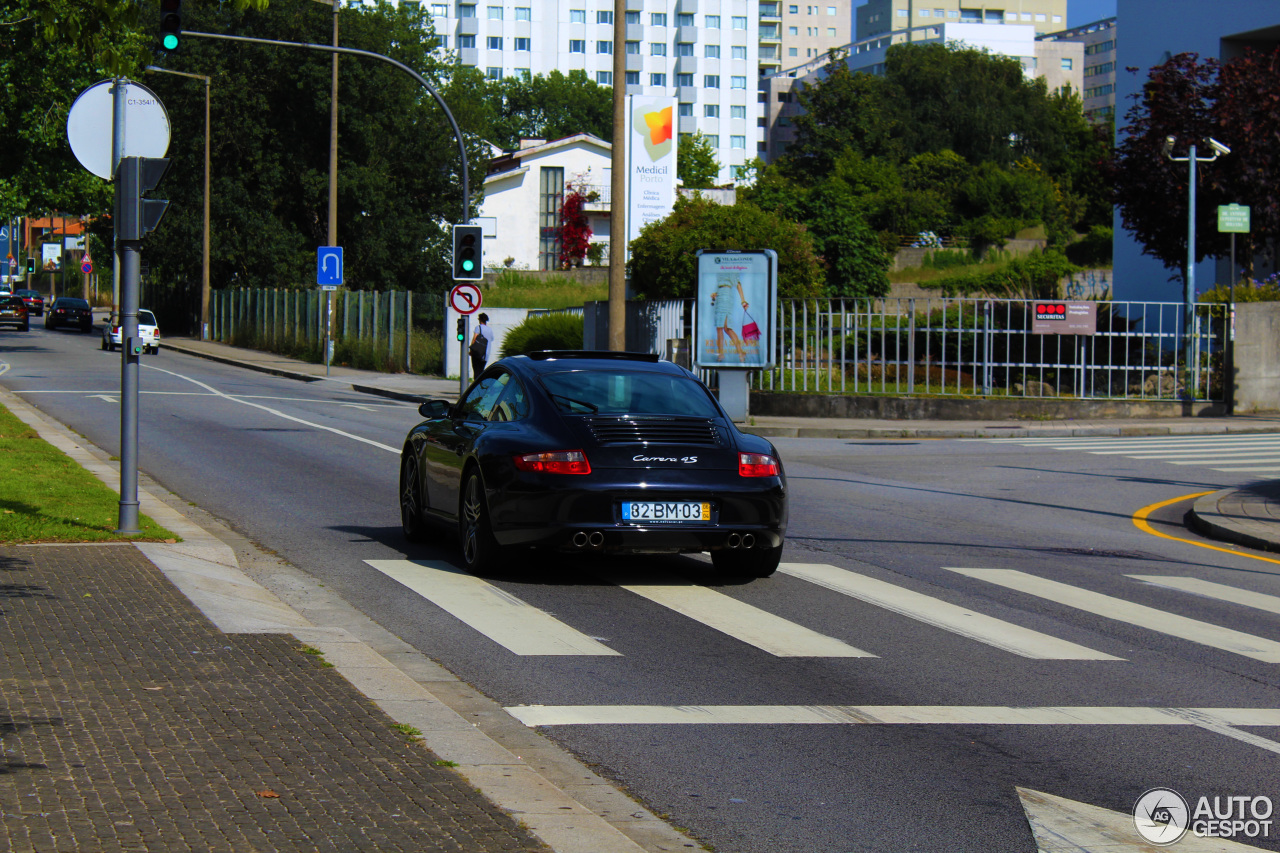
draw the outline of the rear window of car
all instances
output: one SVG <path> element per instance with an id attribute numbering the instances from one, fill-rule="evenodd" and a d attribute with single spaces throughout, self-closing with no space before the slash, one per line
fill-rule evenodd
<path id="1" fill-rule="evenodd" d="M 25 304 L 21 298 L 4 295 L 0 295 L 0 306 L 7 309 L 20 308 L 25 308 Z"/>
<path id="2" fill-rule="evenodd" d="M 545 374 L 540 377 L 541 384 L 561 411 L 572 414 L 597 414 L 673 415 L 715 418 L 719 413 L 704 386 L 692 378 L 666 374 L 617 370 L 579 370 Z"/>
<path id="3" fill-rule="evenodd" d="M 152 312 L 144 309 L 139 309 L 138 314 L 138 321 L 139 325 L 154 326 L 158 325 Z"/>
<path id="4" fill-rule="evenodd" d="M 63 297 L 56 300 L 56 306 L 66 308 L 76 308 L 85 309 L 89 308 L 88 302 L 84 299 Z"/>

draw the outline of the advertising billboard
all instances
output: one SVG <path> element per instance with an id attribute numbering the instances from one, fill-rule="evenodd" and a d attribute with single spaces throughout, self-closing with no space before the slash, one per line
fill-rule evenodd
<path id="1" fill-rule="evenodd" d="M 627 95 L 627 190 L 626 235 L 628 248 L 644 226 L 667 217 L 674 208 L 677 164 L 675 125 L 676 98 L 657 98 Z"/>
<path id="2" fill-rule="evenodd" d="M 772 250 L 731 251 L 699 250 L 697 260 L 698 290 L 696 315 L 695 362 L 701 368 L 770 368 L 775 364 L 776 294 L 777 253 Z"/>

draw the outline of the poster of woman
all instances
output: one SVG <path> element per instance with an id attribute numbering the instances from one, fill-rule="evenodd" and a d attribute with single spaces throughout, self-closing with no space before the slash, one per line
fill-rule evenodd
<path id="1" fill-rule="evenodd" d="M 774 326 L 775 302 L 773 283 L 777 254 L 769 250 L 734 252 L 719 252 L 703 250 L 698 255 L 698 306 L 695 352 L 697 365 L 708 368 L 725 367 L 760 368 L 771 366 L 773 361 L 772 330 Z"/>

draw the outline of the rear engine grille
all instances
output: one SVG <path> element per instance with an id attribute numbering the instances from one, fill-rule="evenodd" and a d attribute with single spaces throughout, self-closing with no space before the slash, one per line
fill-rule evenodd
<path id="1" fill-rule="evenodd" d="M 596 441 L 603 445 L 648 444 L 677 444 L 684 445 L 717 446 L 721 444 L 719 432 L 713 422 L 696 419 L 672 419 L 656 418 L 652 419 L 600 418 L 586 418 L 588 427 Z"/>

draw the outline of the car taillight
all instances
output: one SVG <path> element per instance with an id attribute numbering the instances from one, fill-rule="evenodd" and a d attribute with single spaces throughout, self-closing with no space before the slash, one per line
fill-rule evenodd
<path id="1" fill-rule="evenodd" d="M 765 454 L 739 453 L 739 475 L 745 477 L 761 477 L 778 476 L 779 468 L 777 460 L 771 456 Z"/>
<path id="2" fill-rule="evenodd" d="M 589 474 L 591 469 L 585 454 L 579 450 L 523 454 L 513 457 L 514 463 L 519 470 L 533 472 L 565 474 Z"/>

